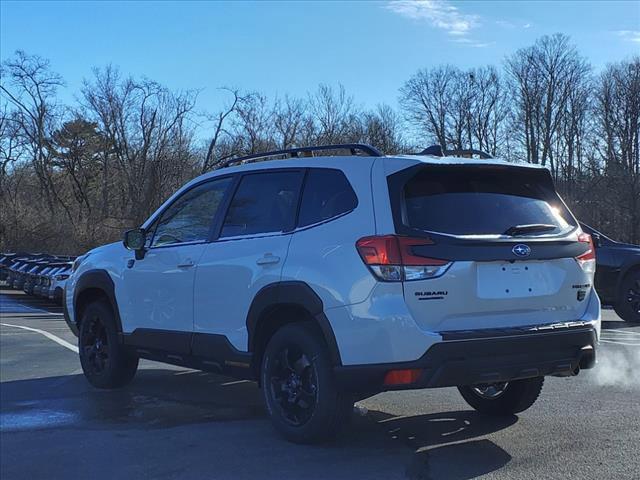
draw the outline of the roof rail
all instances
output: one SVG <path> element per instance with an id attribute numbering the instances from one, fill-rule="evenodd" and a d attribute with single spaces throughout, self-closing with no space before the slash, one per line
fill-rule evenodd
<path id="1" fill-rule="evenodd" d="M 261 159 L 276 156 L 287 156 L 296 158 L 303 154 L 311 154 L 316 151 L 337 150 L 349 150 L 351 155 L 357 155 L 357 152 L 360 151 L 369 156 L 380 157 L 384 155 L 374 147 L 366 144 L 353 143 L 351 144 L 336 144 L 313 146 L 300 147 L 254 154 L 242 157 L 234 158 L 225 161 L 217 165 L 217 168 L 224 168 L 237 163 L 244 164 L 251 160 L 255 161 Z"/>
<path id="2" fill-rule="evenodd" d="M 482 159 L 490 159 L 493 157 L 485 152 L 479 150 L 473 149 L 443 150 L 440 145 L 433 145 L 418 153 L 418 155 L 448 156 L 453 156 L 464 157 L 474 155 L 478 155 Z"/>

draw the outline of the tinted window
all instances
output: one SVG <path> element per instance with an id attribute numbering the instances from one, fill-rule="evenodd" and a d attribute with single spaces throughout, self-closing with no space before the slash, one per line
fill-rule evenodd
<path id="1" fill-rule="evenodd" d="M 172 244 L 188 242 L 205 241 L 208 237 L 213 218 L 224 196 L 226 190 L 230 184 L 232 178 L 224 178 L 202 184 L 193 188 L 173 202 L 160 216 L 155 229 L 151 246 L 163 246 Z"/>
<path id="2" fill-rule="evenodd" d="M 518 225 L 547 224 L 557 227 L 545 234 L 559 233 L 571 226 L 575 226 L 574 220 L 555 192 L 548 176 L 543 173 L 508 169 L 445 167 L 445 168 L 424 168 L 407 182 L 404 188 L 404 202 L 403 223 L 409 227 L 430 231 L 460 235 L 483 234 L 503 234 L 511 227 Z"/>
<path id="3" fill-rule="evenodd" d="M 323 221 L 353 210 L 357 205 L 357 198 L 347 179 L 341 171 L 328 169 L 311 169 L 307 176 L 301 206 L 298 225 L 305 226 Z"/>
<path id="4" fill-rule="evenodd" d="M 282 232 L 293 226 L 302 176 L 302 172 L 274 172 L 245 175 L 242 179 L 231 203 L 220 236 L 225 237 L 266 233 Z"/>

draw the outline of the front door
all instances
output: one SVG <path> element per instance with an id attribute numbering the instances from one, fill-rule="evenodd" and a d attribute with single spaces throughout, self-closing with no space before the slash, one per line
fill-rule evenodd
<path id="1" fill-rule="evenodd" d="M 134 261 L 132 267 L 125 269 L 123 287 L 127 290 L 118 296 L 126 299 L 125 305 L 121 305 L 123 329 L 126 333 L 131 333 L 132 327 L 150 330 L 137 332 L 157 340 L 159 349 L 164 338 L 174 350 L 188 352 L 191 334 L 193 330 L 193 303 L 194 281 L 197 268 L 210 236 L 213 220 L 232 179 L 228 177 L 198 184 L 181 195 L 163 211 L 148 232 L 148 249 L 143 259 Z"/>

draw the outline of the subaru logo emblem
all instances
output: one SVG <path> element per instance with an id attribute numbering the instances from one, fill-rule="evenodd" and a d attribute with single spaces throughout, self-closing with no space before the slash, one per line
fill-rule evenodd
<path id="1" fill-rule="evenodd" d="M 518 244 L 513 247 L 512 252 L 517 256 L 522 257 L 526 257 L 530 255 L 531 251 L 530 247 L 524 244 Z"/>

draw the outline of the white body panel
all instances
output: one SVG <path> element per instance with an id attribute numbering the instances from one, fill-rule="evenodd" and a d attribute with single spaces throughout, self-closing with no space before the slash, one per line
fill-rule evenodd
<path id="1" fill-rule="evenodd" d="M 443 277 L 426 280 L 405 282 L 404 292 L 406 301 L 413 316 L 422 328 L 439 331 L 499 328 L 573 321 L 580 319 L 584 315 L 591 286 L 584 289 L 587 293 L 582 301 L 578 301 L 575 285 L 592 284 L 573 258 L 541 261 L 491 262 L 455 262 Z"/>
<path id="2" fill-rule="evenodd" d="M 194 284 L 196 266 L 206 246 L 205 244 L 194 244 L 151 248 L 142 260 L 136 260 L 132 267 L 122 269 L 121 290 L 119 294 L 118 303 L 124 332 L 128 333 L 138 328 L 143 328 L 180 331 L 193 331 L 193 306 Z"/>
<path id="3" fill-rule="evenodd" d="M 194 323 L 195 332 L 221 334 L 225 335 L 237 350 L 247 351 L 248 339 L 246 324 L 247 315 L 252 301 L 261 288 L 280 280 L 291 235 L 270 235 L 222 240 L 208 244 L 196 270 L 195 292 L 194 299 L 195 318 Z"/>

